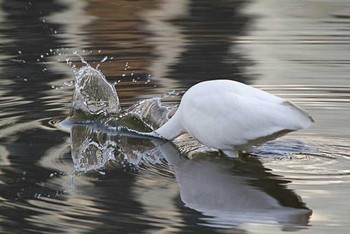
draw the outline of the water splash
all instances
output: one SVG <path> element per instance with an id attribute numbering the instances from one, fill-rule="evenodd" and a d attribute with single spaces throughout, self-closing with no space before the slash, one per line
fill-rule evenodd
<path id="1" fill-rule="evenodd" d="M 175 103 L 179 103 L 180 93 L 172 92 L 165 95 L 140 101 L 125 110 L 121 110 L 117 93 L 114 87 L 108 82 L 103 74 L 100 70 L 93 68 L 77 53 L 76 54 L 84 65 L 76 74 L 75 90 L 73 97 L 70 115 L 66 120 L 60 123 L 61 127 L 69 131 L 71 135 L 72 157 L 74 163 L 74 167 L 77 172 L 86 172 L 100 170 L 106 168 L 110 163 L 117 167 L 131 165 L 137 166 L 141 163 L 148 161 L 152 163 L 159 163 L 162 157 L 162 153 L 157 148 L 160 143 L 150 139 L 149 135 L 141 133 L 150 132 L 158 128 L 166 122 L 175 113 L 177 106 L 174 102 L 174 98 L 176 99 Z M 289 141 L 281 140 L 268 143 L 254 151 L 253 154 L 262 157 L 287 157 L 301 152 L 310 153 L 310 147 L 306 147 L 301 141 Z M 172 141 L 181 155 L 190 158 L 200 157 L 203 155 L 219 156 L 217 152 L 203 145 L 189 135 L 185 134 Z M 295 146 L 291 148 L 291 143 Z"/>
<path id="2" fill-rule="evenodd" d="M 90 117 L 114 115 L 118 114 L 120 110 L 119 98 L 115 89 L 106 79 L 103 74 L 99 70 L 95 69 L 88 65 L 86 65 L 79 69 L 76 75 L 75 90 L 73 96 L 72 106 L 70 116 L 81 116 Z"/>
<path id="3" fill-rule="evenodd" d="M 104 63 L 108 58 L 108 56 L 105 56 L 99 63 L 96 67 L 97 70 L 103 62 Z"/>
<path id="4" fill-rule="evenodd" d="M 113 167 L 125 167 L 131 164 L 135 166 L 139 165 L 142 159 L 146 157 L 145 161 L 151 161 L 156 164 L 161 158 L 152 156 L 161 154 L 154 151 L 154 145 L 147 134 L 143 134 L 140 132 L 149 132 L 153 130 L 166 122 L 174 112 L 175 108 L 173 105 L 162 105 L 161 100 L 162 97 L 157 97 L 139 102 L 125 110 L 121 110 L 117 93 L 114 87 L 106 79 L 100 70 L 91 67 L 81 55 L 75 53 L 80 59 L 85 66 L 81 67 L 75 74 L 76 78 L 74 91 L 70 114 L 68 118 L 59 124 L 60 128 L 70 132 L 72 155 L 75 171 L 79 173 L 83 172 L 96 171 L 106 168 L 109 164 L 113 164 Z M 105 57 L 101 62 L 106 61 Z"/>
<path id="5" fill-rule="evenodd" d="M 91 124 L 75 124 L 71 130 L 71 145 L 72 155 L 75 171 L 85 173 L 91 171 L 97 171 L 108 168 L 114 168 L 137 167 L 143 159 L 154 164 L 159 163 L 161 158 L 159 152 L 157 152 L 156 148 L 162 141 L 150 138 L 143 137 L 128 131 L 126 128 L 115 128 L 96 123 Z"/>
<path id="6" fill-rule="evenodd" d="M 175 112 L 177 108 L 176 106 L 172 105 L 166 105 L 162 102 L 162 98 L 165 98 L 163 97 L 156 97 L 144 100 L 138 102 L 126 110 L 127 115 L 132 115 L 140 119 L 141 120 L 148 126 L 153 130 L 157 129 L 170 119 L 171 117 Z"/>
<path id="7" fill-rule="evenodd" d="M 98 170 L 106 164 L 110 160 L 115 160 L 118 148 L 115 142 L 110 135 L 99 132 L 93 130 L 95 129 L 88 125 L 74 125 L 71 131 L 71 142 L 72 158 L 74 163 L 74 167 L 76 172 L 85 172 L 93 170 Z"/>

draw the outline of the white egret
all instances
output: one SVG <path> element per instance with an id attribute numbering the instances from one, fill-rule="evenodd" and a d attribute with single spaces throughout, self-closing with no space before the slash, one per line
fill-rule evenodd
<path id="1" fill-rule="evenodd" d="M 293 131 L 308 128 L 314 122 L 310 115 L 289 102 L 281 98 L 261 90 L 241 83 L 229 80 L 213 80 L 199 83 L 190 88 L 183 96 L 177 111 L 171 119 L 153 132 L 168 140 L 171 140 L 187 132 L 190 135 L 206 146 L 223 151 L 228 156 L 233 157 L 237 156 L 237 150 L 247 151 L 254 145 L 259 145 Z"/>

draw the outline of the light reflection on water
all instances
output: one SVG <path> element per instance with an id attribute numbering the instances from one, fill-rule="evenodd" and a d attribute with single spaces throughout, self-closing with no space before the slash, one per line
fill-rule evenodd
<path id="1" fill-rule="evenodd" d="M 3 232 L 69 232 L 73 233 L 106 231 L 125 233 L 156 232 L 226 232 L 222 227 L 239 232 L 278 232 L 291 229 L 302 232 L 324 233 L 333 232 L 344 233 L 349 229 L 348 218 L 350 211 L 346 205 L 349 194 L 349 90 L 349 5 L 348 1 L 252 1 L 248 2 L 234 1 L 123 1 L 35 1 L 29 2 L 2 0 L 0 4 L 0 35 L 1 39 L 0 72 L 0 201 L 0 225 Z M 266 144 L 254 152 L 260 159 L 249 157 L 237 162 L 212 156 L 191 160 L 175 157 L 181 162 L 179 167 L 164 155 L 157 163 L 143 159 L 140 166 L 112 164 L 102 171 L 75 176 L 69 136 L 49 123 L 66 117 L 70 107 L 73 87 L 63 83 L 73 80 L 73 73 L 64 58 L 69 58 L 80 67 L 79 59 L 71 55 L 76 48 L 95 67 L 106 55 L 110 58 L 99 66 L 111 83 L 116 82 L 122 107 L 130 106 L 134 102 L 173 90 L 182 91 L 198 81 L 216 78 L 231 78 L 257 87 L 291 100 L 312 114 L 316 122 L 312 129 L 290 135 L 277 141 Z M 308 214 L 295 225 L 285 225 L 270 211 L 262 218 L 255 214 L 254 220 L 241 215 L 239 208 L 253 213 L 255 202 L 249 202 L 250 208 L 234 205 L 238 197 L 245 197 L 249 201 L 253 200 L 247 195 L 276 202 L 277 209 L 297 208 L 313 210 L 308 223 Z M 217 202 L 225 202 L 225 193 L 234 197 L 226 202 L 229 215 L 214 211 L 209 202 L 191 198 L 199 191 L 212 192 L 205 183 L 219 191 Z M 194 151 L 195 143 L 180 144 L 180 153 L 187 155 Z M 152 149 L 151 144 L 135 140 L 140 148 L 145 144 Z M 231 185 L 220 187 L 221 181 L 227 181 Z M 239 196 L 244 188 L 252 192 Z M 217 173 L 205 179 L 209 172 Z M 186 164 L 192 170 L 184 169 Z M 220 206 L 214 203 L 214 209 Z"/>

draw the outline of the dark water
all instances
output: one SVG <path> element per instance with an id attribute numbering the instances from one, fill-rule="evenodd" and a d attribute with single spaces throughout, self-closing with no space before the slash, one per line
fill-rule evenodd
<path id="1" fill-rule="evenodd" d="M 237 1 L 229 0 L 207 1 L 96 1 L 82 0 L 30 1 L 2 0 L 0 4 L 0 198 L 0 229 L 2 233 L 94 233 L 99 232 L 122 233 L 265 233 L 291 231 L 303 233 L 346 233 L 350 226 L 348 220 L 350 209 L 348 205 L 350 174 L 350 127 L 349 123 L 350 109 L 350 2 L 345 0 L 313 1 Z M 231 160 L 217 156 L 215 152 L 203 152 L 189 141 L 179 140 L 173 144 L 160 145 L 145 139 L 116 139 L 129 147 L 129 158 L 121 164 L 116 158 L 98 172 L 75 173 L 73 143 L 90 139 L 107 141 L 95 126 L 77 126 L 73 136 L 57 128 L 54 123 L 64 119 L 69 113 L 72 99 L 74 75 L 72 66 L 84 66 L 73 51 L 77 51 L 94 67 L 107 56 L 109 57 L 99 67 L 110 82 L 116 84 L 121 105 L 125 108 L 140 100 L 147 99 L 172 91 L 181 92 L 199 81 L 221 78 L 236 80 L 262 89 L 292 101 L 307 111 L 315 118 L 316 124 L 309 130 L 292 134 L 256 149 L 255 155 L 238 160 Z M 192 161 L 180 156 L 191 156 L 198 155 Z M 179 103 L 175 97 L 170 103 Z"/>

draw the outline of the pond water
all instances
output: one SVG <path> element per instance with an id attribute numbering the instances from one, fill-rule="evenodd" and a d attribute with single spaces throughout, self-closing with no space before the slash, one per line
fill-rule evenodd
<path id="1" fill-rule="evenodd" d="M 348 198 L 350 194 L 350 65 L 350 2 L 346 0 L 254 1 L 224 0 L 178 0 L 101 1 L 85 0 L 38 0 L 34 1 L 0 0 L 0 232 L 5 233 L 198 233 L 277 233 L 291 231 L 302 233 L 346 233 L 350 228 L 348 220 L 350 213 Z M 230 159 L 222 157 L 186 137 L 165 144 L 157 141 L 128 135 L 123 128 L 115 128 L 118 134 L 110 134 L 114 126 L 124 126 L 138 130 L 148 130 L 165 120 L 164 110 L 171 112 L 179 102 L 182 92 L 200 81 L 221 78 L 236 80 L 270 92 L 293 102 L 311 114 L 316 121 L 311 129 L 293 133 L 255 149 L 252 154 L 239 159 Z M 124 113 L 135 114 L 120 121 L 110 118 L 118 108 L 110 108 L 102 121 L 70 125 L 68 133 L 63 121 L 70 114 L 77 70 L 85 65 L 75 52 L 79 54 L 93 67 L 97 67 L 110 83 L 116 86 L 121 107 Z M 104 97 L 114 102 L 118 98 L 107 93 Z M 101 95 L 101 82 L 94 87 Z"/>

